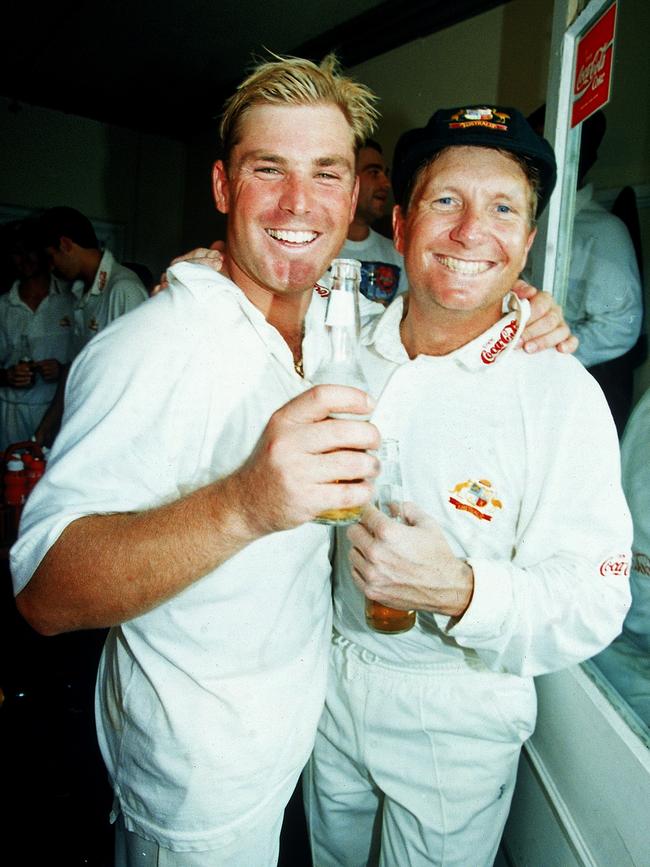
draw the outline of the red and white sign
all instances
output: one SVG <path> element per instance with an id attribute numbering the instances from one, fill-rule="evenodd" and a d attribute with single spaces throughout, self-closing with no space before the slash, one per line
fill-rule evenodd
<path id="1" fill-rule="evenodd" d="M 575 127 L 608 102 L 610 98 L 613 54 L 617 3 L 613 3 L 581 38 L 577 45 L 571 126 Z"/>

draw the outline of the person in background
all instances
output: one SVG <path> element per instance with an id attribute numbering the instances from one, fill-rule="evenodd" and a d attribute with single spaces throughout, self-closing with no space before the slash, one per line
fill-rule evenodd
<path id="1" fill-rule="evenodd" d="M 51 275 L 47 259 L 42 249 L 37 225 L 33 219 L 27 219 L 14 227 L 8 244 L 18 278 L 7 293 L 0 297 L 0 451 L 10 444 L 30 440 L 54 396 L 58 382 L 73 356 L 73 299 L 67 287 Z"/>
<path id="2" fill-rule="evenodd" d="M 151 295 L 155 284 L 153 274 L 149 268 L 145 264 L 137 262 L 122 262 L 123 267 L 133 272 L 141 281 L 148 295 Z"/>
<path id="3" fill-rule="evenodd" d="M 372 224 L 384 217 L 390 194 L 390 183 L 381 145 L 372 139 L 366 139 L 357 156 L 356 168 L 359 179 L 359 193 L 355 215 L 348 230 L 347 239 L 339 254 L 340 258 L 351 258 L 361 261 L 362 276 L 361 281 L 361 291 L 368 299 L 387 305 L 399 294 L 407 291 L 408 287 L 402 257 L 395 248 L 392 240 L 383 236 L 372 228 Z"/>
<path id="4" fill-rule="evenodd" d="M 582 125 L 568 289 L 565 305 L 565 316 L 579 342 L 576 358 L 595 376 L 605 393 L 620 434 L 623 430 L 632 406 L 632 383 L 634 362 L 631 353 L 638 341 L 643 319 L 642 288 L 636 252 L 629 231 L 623 222 L 594 199 L 594 185 L 587 181 L 587 175 L 597 161 L 598 151 L 606 131 L 606 119 L 603 111 L 598 111 L 585 120 Z M 545 110 L 543 106 L 530 116 L 531 125 L 541 134 L 544 124 Z"/>
<path id="5" fill-rule="evenodd" d="M 393 163 L 394 239 L 405 263 L 410 292 L 392 303 L 365 335 L 361 364 L 377 403 L 371 418 L 383 437 L 399 441 L 404 488 L 403 523 L 368 506 L 360 523 L 337 535 L 332 653 L 326 705 L 303 785 L 314 863 L 322 867 L 444 864 L 448 867 L 487 867 L 493 863 L 512 797 L 520 748 L 535 728 L 536 704 L 533 676 L 578 663 L 605 647 L 620 630 L 630 600 L 628 577 L 631 521 L 621 488 L 617 434 L 601 390 L 578 362 L 551 351 L 529 357 L 513 350 L 526 325 L 529 307 L 512 293 L 535 235 L 535 220 L 551 196 L 556 174 L 554 153 L 516 109 L 482 105 L 436 110 L 425 127 L 406 132 L 398 142 Z M 389 636 L 370 629 L 365 620 L 365 599 L 418 615 L 411 630 Z"/>
<path id="6" fill-rule="evenodd" d="M 110 250 L 100 248 L 92 223 L 85 215 L 71 207 L 59 206 L 47 210 L 38 218 L 42 246 L 48 257 L 55 276 L 71 283 L 71 291 L 74 297 L 74 349 L 76 354 L 100 331 L 118 317 L 140 305 L 148 296 L 140 278 L 133 272 L 118 263 Z M 60 426 L 63 413 L 64 393 L 67 368 L 59 378 L 59 385 L 54 398 L 37 429 L 36 438 L 39 443 L 50 447 Z"/>
<path id="7" fill-rule="evenodd" d="M 623 631 L 594 661 L 646 726 L 650 727 L 650 389 L 648 389 L 635 407 L 626 426 L 621 444 L 623 488 L 632 514 L 634 529 L 631 572 L 632 605 L 623 625 Z"/>

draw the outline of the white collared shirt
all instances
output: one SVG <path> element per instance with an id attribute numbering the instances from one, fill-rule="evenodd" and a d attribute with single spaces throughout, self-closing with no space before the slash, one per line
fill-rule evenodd
<path id="1" fill-rule="evenodd" d="M 75 281 L 71 288 L 76 300 L 74 313 L 75 319 L 75 342 L 76 352 L 81 349 L 100 331 L 116 318 L 133 309 L 148 298 L 147 292 L 137 275 L 117 262 L 110 250 L 106 249 L 103 253 L 94 281 L 86 292 L 82 280 Z"/>
<path id="2" fill-rule="evenodd" d="M 461 666 L 479 663 L 495 670 L 528 676 L 558 669 L 589 657 L 608 644 L 620 630 L 629 602 L 628 570 L 631 535 L 630 517 L 620 485 L 618 439 L 600 388 L 575 359 L 550 351 L 532 356 L 512 350 L 527 316 L 510 311 L 484 334 L 454 352 L 438 357 L 420 355 L 410 361 L 400 339 L 401 302 L 399 298 L 370 330 L 361 362 L 377 402 L 372 419 L 385 437 L 399 440 L 405 499 L 415 502 L 437 521 L 457 557 L 467 558 L 475 574 L 474 594 L 468 610 L 456 624 L 443 615 L 419 614 L 417 626 L 403 635 L 385 636 L 371 631 L 365 624 L 363 597 L 350 578 L 344 533 L 339 533 L 335 593 L 335 627 L 345 638 L 393 663 L 407 665 L 451 662 Z"/>
<path id="3" fill-rule="evenodd" d="M 636 255 L 630 236 L 623 222 L 593 200 L 593 185 L 589 184 L 577 192 L 568 289 L 565 307 L 565 318 L 581 342 L 575 356 L 587 367 L 618 357 L 633 347 L 638 337 L 642 323 L 642 291 Z"/>
<path id="4" fill-rule="evenodd" d="M 22 357 L 21 337 L 26 338 L 30 359 L 40 361 L 55 358 L 61 365 L 66 364 L 73 358 L 73 298 L 68 290 L 52 277 L 48 294 L 34 312 L 20 297 L 18 280 L 6 294 L 0 297 L 0 366 L 7 368 L 18 363 Z M 48 405 L 52 399 L 56 388 L 56 382 L 46 382 L 37 374 L 32 387 L 24 389 L 8 387 L 0 388 L 0 400 L 7 403 Z"/>
<path id="5" fill-rule="evenodd" d="M 286 800 L 310 751 L 323 702 L 331 624 L 331 600 L 328 528 L 308 524 L 261 538 L 167 602 L 111 631 L 101 663 L 98 684 L 98 729 L 100 745 L 128 827 L 171 848 L 213 848 L 228 835 L 243 833 L 270 804 Z M 233 471 L 250 455 L 272 412 L 308 387 L 294 370 L 292 354 L 279 333 L 233 283 L 203 266 L 182 263 L 170 269 L 170 289 L 104 329 L 77 358 L 71 371 L 63 426 L 51 454 L 48 470 L 27 504 L 11 563 L 16 592 L 24 586 L 48 549 L 72 520 L 88 513 L 136 511 L 156 507 Z M 325 299 L 315 292 L 308 319 L 322 318 Z M 120 365 L 106 365 L 109 353 Z"/>

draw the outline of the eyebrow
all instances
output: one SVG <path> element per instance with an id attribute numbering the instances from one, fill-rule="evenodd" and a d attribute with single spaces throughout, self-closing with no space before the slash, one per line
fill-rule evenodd
<path id="1" fill-rule="evenodd" d="M 487 191 L 492 198 L 502 198 L 514 201 L 518 199 L 520 195 L 527 196 L 526 190 L 522 192 L 512 187 L 504 187 L 496 189 L 498 191 Z M 428 189 L 428 195 L 437 195 L 441 192 L 456 195 L 463 195 L 463 188 L 450 184 L 443 184 L 434 183 Z M 427 190 L 426 185 L 423 192 Z M 486 189 L 484 186 L 482 190 Z"/>
<path id="2" fill-rule="evenodd" d="M 371 163 L 365 165 L 360 171 L 374 170 L 385 171 L 384 166 L 380 163 Z"/>
<path id="3" fill-rule="evenodd" d="M 290 160 L 277 154 L 261 149 L 253 149 L 243 154 L 240 160 L 240 164 L 245 164 L 249 162 L 258 160 L 280 166 L 287 166 L 290 162 Z M 344 156 L 333 154 L 316 158 L 311 163 L 316 167 L 325 167 L 340 166 L 347 169 L 351 172 L 353 171 L 352 162 Z"/>

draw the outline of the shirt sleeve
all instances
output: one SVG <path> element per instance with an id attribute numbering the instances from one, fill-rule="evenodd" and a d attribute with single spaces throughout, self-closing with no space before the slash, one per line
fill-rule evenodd
<path id="1" fill-rule="evenodd" d="M 601 391 L 589 374 L 572 364 L 568 382 L 562 382 L 551 400 L 542 394 L 527 397 L 538 404 L 536 415 L 530 418 L 527 455 L 513 456 L 513 460 L 526 460 L 529 470 L 511 559 L 507 561 L 469 557 L 475 579 L 474 595 L 466 613 L 448 631 L 461 645 L 475 650 L 491 669 L 522 675 L 537 675 L 564 668 L 589 658 L 608 645 L 619 632 L 630 603 L 629 578 L 629 552 L 631 541 L 631 520 L 620 482 L 620 462 L 616 431 Z"/>
<path id="2" fill-rule="evenodd" d="M 624 625 L 624 631 L 644 653 L 650 654 L 650 388 L 637 405 L 626 427 L 622 443 L 623 486 L 631 510 L 634 528 L 633 553 L 631 573 L 632 605 Z"/>
<path id="3" fill-rule="evenodd" d="M 119 278 L 111 288 L 109 303 L 108 321 L 111 322 L 115 319 L 130 311 L 147 299 L 147 292 L 139 281 Z"/>
<path id="4" fill-rule="evenodd" d="M 640 332 L 642 321 L 642 290 L 635 252 L 628 232 L 623 223 L 612 215 L 603 214 L 603 220 L 591 220 L 583 227 L 577 223 L 569 282 L 569 295 L 567 299 L 567 317 L 574 333 L 581 341 L 575 357 L 587 367 L 621 356 L 634 346 Z"/>
<path id="5" fill-rule="evenodd" d="M 87 515 L 141 510 L 164 505 L 206 482 L 196 456 L 206 433 L 205 415 L 209 400 L 200 390 L 201 363 L 207 357 L 207 337 L 202 329 L 179 328 L 172 292 L 130 317 L 122 317 L 97 335 L 74 361 L 66 388 L 64 419 L 49 459 L 47 471 L 29 497 L 22 516 L 19 537 L 11 552 L 11 565 L 16 595 L 27 583 L 44 556 L 70 522 Z"/>

